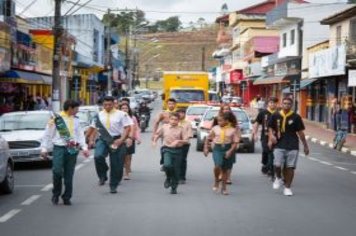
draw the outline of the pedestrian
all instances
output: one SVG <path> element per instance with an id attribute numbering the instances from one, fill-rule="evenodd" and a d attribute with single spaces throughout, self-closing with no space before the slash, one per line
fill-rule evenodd
<path id="1" fill-rule="evenodd" d="M 132 114 L 132 110 L 130 108 L 128 104 L 123 104 L 120 106 L 120 110 L 128 114 L 131 119 L 132 119 L 133 123 L 131 126 L 130 131 L 129 137 L 126 144 L 127 144 L 127 151 L 124 160 L 124 180 L 130 180 L 131 167 L 132 157 L 132 156 L 135 152 L 136 147 L 136 143 L 139 144 L 141 143 L 140 136 L 140 130 L 136 117 Z"/>
<path id="2" fill-rule="evenodd" d="M 187 159 L 190 147 L 190 139 L 193 138 L 193 135 L 191 122 L 187 121 L 186 118 L 186 110 L 184 109 L 180 109 L 177 111 L 179 115 L 179 125 L 184 128 L 183 129 L 185 133 L 185 134 L 188 138 L 188 142 L 182 146 L 182 156 L 180 172 L 179 184 L 185 184 L 186 180 L 187 164 Z"/>
<path id="3" fill-rule="evenodd" d="M 237 146 L 239 142 L 239 138 L 238 133 L 236 129 L 237 125 L 235 115 L 231 112 L 225 112 L 217 116 L 218 125 L 214 126 L 210 132 L 205 142 L 204 149 L 204 155 L 208 157 L 209 149 L 209 145 L 208 140 L 212 140 L 212 149 L 214 164 L 214 173 L 215 181 L 213 187 L 213 191 L 216 192 L 219 190 L 219 177 L 222 176 L 222 180 L 221 193 L 224 195 L 228 195 L 227 185 L 227 172 L 232 168 L 235 157 L 236 151 Z"/>
<path id="4" fill-rule="evenodd" d="M 125 142 L 129 137 L 130 127 L 133 123 L 128 114 L 114 108 L 114 98 L 110 96 L 106 96 L 103 100 L 103 110 L 98 113 L 89 129 L 89 133 L 97 133 L 90 130 L 96 128 L 100 136 L 96 142 L 94 156 L 96 172 L 99 178 L 99 185 L 103 186 L 108 179 L 107 176 L 107 172 L 109 169 L 105 159 L 109 154 L 110 160 L 110 193 L 117 194 L 117 188 L 123 176 L 123 163 L 126 152 L 126 147 Z M 92 145 L 94 137 L 90 137 L 90 142 Z"/>
<path id="5" fill-rule="evenodd" d="M 155 119 L 154 123 L 152 136 L 151 140 L 153 140 L 154 137 L 161 123 L 162 124 L 168 124 L 170 119 L 170 114 L 176 111 L 176 101 L 174 98 L 170 98 L 167 102 L 167 110 L 163 110 L 163 111 L 159 113 L 158 117 Z M 164 171 L 163 164 L 163 158 L 162 149 L 161 151 L 161 160 L 160 158 L 161 171 Z"/>
<path id="6" fill-rule="evenodd" d="M 183 154 L 182 153 L 182 146 L 188 143 L 188 137 L 183 127 L 179 125 L 179 114 L 175 112 L 172 112 L 169 117 L 169 124 L 164 124 L 158 129 L 153 138 L 152 142 L 153 146 L 156 146 L 156 143 L 159 138 L 163 138 L 163 145 L 161 151 L 163 156 L 163 160 L 164 170 L 166 174 L 166 179 L 164 183 L 164 187 L 167 188 L 171 187 L 171 194 L 177 194 L 177 189 L 179 182 L 180 171 L 181 165 L 180 165 Z"/>
<path id="7" fill-rule="evenodd" d="M 271 117 L 268 124 L 269 132 L 269 139 L 268 146 L 272 149 L 274 145 L 274 164 L 276 177 L 273 183 L 273 189 L 279 189 L 282 184 L 282 168 L 283 166 L 284 180 L 284 187 L 283 194 L 286 196 L 292 196 L 293 194 L 291 187 L 293 181 L 295 168 L 296 168 L 297 164 L 299 149 L 299 139 L 303 142 L 305 156 L 309 154 L 309 148 L 305 138 L 304 132 L 305 128 L 302 118 L 291 110 L 294 101 L 290 98 L 284 98 L 282 101 L 282 108 L 280 112 L 275 112 Z"/>
<path id="8" fill-rule="evenodd" d="M 261 161 L 262 165 L 261 170 L 262 173 L 271 177 L 273 182 L 274 178 L 274 173 L 273 162 L 274 158 L 273 154 L 273 150 L 268 147 L 268 123 L 270 118 L 276 111 L 278 100 L 276 97 L 270 97 L 268 100 L 267 109 L 265 109 L 259 112 L 256 118 L 253 129 L 253 140 L 256 141 L 258 140 L 258 136 L 257 134 L 259 126 L 263 126 L 262 127 L 260 138 L 261 143 L 262 147 L 262 157 Z"/>
<path id="9" fill-rule="evenodd" d="M 89 156 L 89 152 L 85 140 L 84 133 L 81 127 L 80 120 L 76 116 L 80 104 L 75 101 L 71 100 L 64 101 L 63 110 L 60 115 L 54 114 L 47 126 L 41 144 L 41 156 L 44 158 L 48 158 L 48 148 L 53 143 L 54 147 L 53 148 L 52 171 L 53 177 L 52 203 L 57 206 L 60 195 L 65 205 L 71 205 L 71 200 L 73 189 L 73 177 L 75 170 L 75 166 L 80 147 L 81 148 L 85 157 Z M 62 195 L 62 178 L 64 181 L 65 190 Z"/>
<path id="10" fill-rule="evenodd" d="M 118 100 L 120 99 L 115 98 L 114 101 L 114 108 L 118 110 L 119 110 L 121 105 L 121 101 Z"/>

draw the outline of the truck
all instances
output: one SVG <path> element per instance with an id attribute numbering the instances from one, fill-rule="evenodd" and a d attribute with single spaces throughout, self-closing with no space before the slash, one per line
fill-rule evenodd
<path id="1" fill-rule="evenodd" d="M 164 71 L 163 74 L 163 90 L 162 95 L 163 105 L 163 109 L 167 109 L 167 100 L 170 98 L 174 98 L 177 102 L 177 108 L 185 108 L 189 106 L 193 102 L 207 102 L 209 98 L 208 92 L 209 86 L 209 76 L 207 72 L 199 72 L 177 71 Z"/>

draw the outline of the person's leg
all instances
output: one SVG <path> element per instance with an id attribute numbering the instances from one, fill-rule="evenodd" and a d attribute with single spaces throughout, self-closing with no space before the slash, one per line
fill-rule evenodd
<path id="1" fill-rule="evenodd" d="M 58 199 L 62 192 L 62 183 L 63 171 L 64 155 L 66 150 L 65 147 L 60 147 L 54 146 L 53 153 L 52 165 L 53 183 L 53 187 L 52 192 L 53 194 L 52 201 L 54 204 L 58 204 Z"/>
<path id="2" fill-rule="evenodd" d="M 268 174 L 271 178 L 272 182 L 274 180 L 275 174 L 274 166 L 273 164 L 274 160 L 274 156 L 273 151 L 269 151 L 268 154 Z"/>
<path id="3" fill-rule="evenodd" d="M 181 161 L 180 176 L 180 180 L 185 181 L 186 179 L 187 163 L 187 158 L 190 146 L 191 145 L 184 145 L 182 148 L 182 154 L 183 152 Z"/>
<path id="4" fill-rule="evenodd" d="M 227 182 L 227 172 L 228 170 L 226 169 L 222 169 L 222 182 L 221 193 L 225 195 L 227 195 L 228 194 L 226 180 Z"/>
<path id="5" fill-rule="evenodd" d="M 273 183 L 273 188 L 275 189 L 279 189 L 281 184 L 282 173 L 282 169 L 281 169 L 284 164 L 284 158 L 285 150 L 281 149 L 275 149 L 274 152 L 274 164 L 276 177 L 274 182 Z"/>
<path id="6" fill-rule="evenodd" d="M 95 167 L 101 186 L 107 179 L 107 173 L 108 169 L 109 169 L 105 159 L 109 153 L 109 149 L 107 145 L 103 140 L 99 139 L 96 144 L 95 149 L 94 157 L 95 163 Z"/>
<path id="7" fill-rule="evenodd" d="M 164 187 L 167 188 L 171 187 L 172 183 L 173 173 L 173 164 L 172 155 L 169 151 L 168 149 L 162 149 L 163 163 L 164 170 L 166 174 L 166 179 L 164 183 Z"/>
<path id="8" fill-rule="evenodd" d="M 182 151 L 181 149 L 179 153 L 174 153 L 174 155 L 172 157 L 173 170 L 171 182 L 171 193 L 175 194 L 176 193 L 179 181 L 181 168 Z"/>
<path id="9" fill-rule="evenodd" d="M 77 159 L 77 155 L 71 155 L 67 153 L 66 154 L 64 158 L 64 180 L 65 190 L 63 196 L 62 194 L 62 198 L 65 204 L 68 203 L 72 196 L 73 188 L 73 178 L 75 170 L 75 167 Z"/>
<path id="10" fill-rule="evenodd" d="M 265 150 L 263 150 L 262 152 L 261 165 L 262 163 L 261 171 L 263 174 L 267 174 L 268 169 L 267 165 L 268 167 L 268 152 Z"/>
<path id="11" fill-rule="evenodd" d="M 110 152 L 110 167 L 111 165 L 110 172 L 110 187 L 111 193 L 116 193 L 117 186 L 118 186 L 122 179 L 123 175 L 124 162 L 124 158 L 126 154 L 126 145 L 122 145 L 119 147 L 115 150 L 116 151 Z"/>
<path id="12" fill-rule="evenodd" d="M 294 172 L 297 164 L 298 156 L 298 150 L 291 150 L 287 152 L 287 157 L 286 155 L 287 161 L 286 160 L 285 182 L 285 188 L 290 188 L 294 178 Z"/>
<path id="13" fill-rule="evenodd" d="M 125 155 L 124 162 L 124 169 L 125 173 L 124 174 L 124 180 L 128 180 L 131 178 L 129 177 L 131 166 L 131 157 L 132 159 L 131 155 Z"/>

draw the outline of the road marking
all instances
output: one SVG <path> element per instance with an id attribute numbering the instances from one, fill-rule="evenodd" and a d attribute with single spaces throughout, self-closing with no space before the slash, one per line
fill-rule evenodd
<path id="1" fill-rule="evenodd" d="M 313 138 L 310 140 L 314 143 L 316 143 L 318 140 L 319 139 Z"/>
<path id="2" fill-rule="evenodd" d="M 344 153 L 350 152 L 349 151 L 349 149 L 344 147 L 340 150 Z"/>
<path id="3" fill-rule="evenodd" d="M 78 170 L 85 166 L 82 162 L 81 164 L 78 164 L 75 168 L 75 170 Z"/>
<path id="4" fill-rule="evenodd" d="M 329 148 L 332 148 L 333 150 L 334 145 L 330 143 L 329 144 Z"/>
<path id="5" fill-rule="evenodd" d="M 44 192 L 51 190 L 53 188 L 53 184 L 49 184 L 47 185 L 40 190 Z"/>
<path id="6" fill-rule="evenodd" d="M 307 135 L 305 137 L 308 141 L 310 137 L 311 136 Z"/>
<path id="7" fill-rule="evenodd" d="M 35 201 L 41 197 L 41 195 L 34 195 L 28 198 L 28 199 L 21 203 L 21 205 L 30 205 Z"/>
<path id="8" fill-rule="evenodd" d="M 356 151 L 351 151 L 351 153 L 350 154 L 354 156 L 356 156 Z"/>
<path id="9" fill-rule="evenodd" d="M 330 166 L 334 165 L 333 164 L 329 162 L 324 161 L 320 161 L 320 163 Z"/>
<path id="10" fill-rule="evenodd" d="M 326 141 L 320 141 L 320 145 L 324 146 L 328 143 Z"/>
<path id="11" fill-rule="evenodd" d="M 356 171 L 352 171 L 349 173 L 356 175 Z"/>
<path id="12" fill-rule="evenodd" d="M 15 185 L 16 188 L 40 188 L 46 186 L 44 185 Z"/>
<path id="13" fill-rule="evenodd" d="M 0 223 L 4 223 L 13 217 L 21 211 L 21 209 L 15 209 L 11 210 L 5 214 L 1 217 L 0 218 Z"/>
<path id="14" fill-rule="evenodd" d="M 348 171 L 348 169 L 343 167 L 337 166 L 333 166 L 336 168 L 344 171 Z"/>
<path id="15" fill-rule="evenodd" d="M 318 159 L 313 157 L 311 157 L 307 158 L 313 161 L 320 161 Z"/>

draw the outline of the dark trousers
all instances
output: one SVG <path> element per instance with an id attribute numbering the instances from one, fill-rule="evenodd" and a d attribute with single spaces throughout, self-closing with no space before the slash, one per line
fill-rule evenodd
<path id="1" fill-rule="evenodd" d="M 164 166 L 167 178 L 170 181 L 172 189 L 176 189 L 177 188 L 180 175 L 181 162 L 182 154 L 182 148 L 175 148 L 163 147 L 162 150 L 164 162 Z"/>
<path id="2" fill-rule="evenodd" d="M 116 188 L 122 179 L 123 175 L 124 158 L 126 154 L 126 146 L 122 145 L 114 151 L 112 151 L 106 142 L 102 139 L 98 139 L 95 148 L 95 152 L 94 156 L 95 164 L 96 171 L 99 179 L 107 179 L 107 172 L 109 168 L 106 162 L 105 158 L 109 155 L 110 161 L 110 188 Z"/>
<path id="3" fill-rule="evenodd" d="M 62 196 L 63 200 L 68 200 L 72 197 L 73 185 L 73 178 L 77 157 L 78 154 L 69 154 L 66 147 L 54 146 L 53 153 L 52 167 L 53 179 L 53 196 L 58 197 L 62 194 L 62 179 L 64 179 L 65 190 Z"/>
<path id="4" fill-rule="evenodd" d="M 180 178 L 178 179 L 182 180 L 186 180 L 187 163 L 187 158 L 190 146 L 190 144 L 189 144 L 182 146 L 182 155 L 180 169 Z"/>

